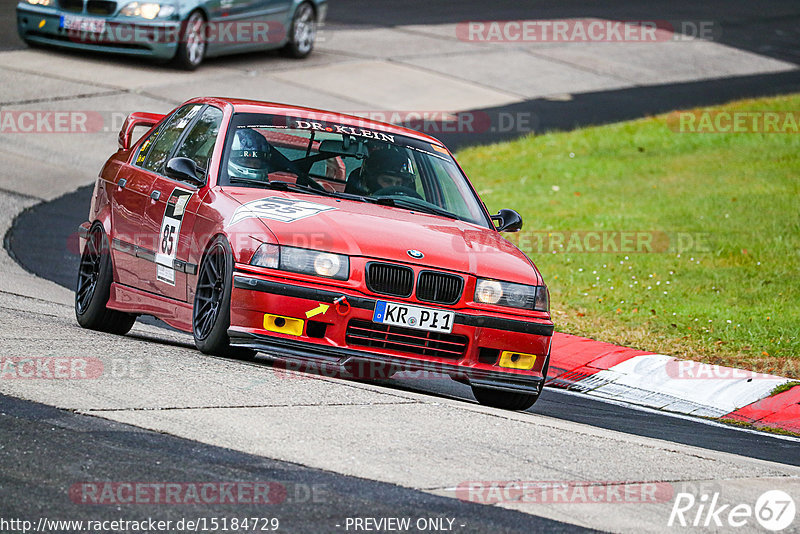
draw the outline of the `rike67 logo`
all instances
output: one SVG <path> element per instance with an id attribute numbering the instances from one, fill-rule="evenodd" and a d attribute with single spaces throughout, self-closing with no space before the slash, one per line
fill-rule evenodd
<path id="1" fill-rule="evenodd" d="M 793 524 L 796 513 L 796 506 L 792 497 L 782 490 L 769 490 L 760 495 L 753 506 L 747 503 L 731 504 L 721 504 L 720 493 L 703 493 L 699 498 L 692 494 L 682 492 L 677 494 L 669 517 L 668 526 L 712 528 L 723 527 L 727 530 L 743 528 L 748 531 L 754 530 L 756 522 L 766 530 L 776 532 L 781 531 Z"/>

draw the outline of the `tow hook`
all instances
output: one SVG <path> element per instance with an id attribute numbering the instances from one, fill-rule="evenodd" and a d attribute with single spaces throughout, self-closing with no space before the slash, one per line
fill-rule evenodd
<path id="1" fill-rule="evenodd" d="M 340 297 L 336 298 L 333 302 L 336 308 L 337 314 L 344 316 L 348 314 L 351 307 L 345 295 Z"/>

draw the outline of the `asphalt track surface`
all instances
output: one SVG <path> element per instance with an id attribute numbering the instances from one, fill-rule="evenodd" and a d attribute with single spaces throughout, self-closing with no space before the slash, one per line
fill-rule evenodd
<path id="1" fill-rule="evenodd" d="M 690 0 L 659 2 L 631 0 L 596 2 L 577 0 L 547 3 L 515 0 L 440 2 L 424 0 L 387 0 L 379 2 L 364 2 L 360 0 L 335 0 L 330 9 L 329 23 L 346 25 L 386 26 L 533 19 L 597 18 L 613 20 L 653 21 L 679 31 L 688 21 L 687 31 L 702 21 L 712 24 L 714 42 L 800 65 L 800 10 L 795 0 L 773 1 L 765 4 L 746 0 L 697 2 Z M 800 91 L 800 72 L 782 74 L 733 77 L 717 80 L 638 87 L 619 90 L 582 93 L 567 101 L 532 99 L 506 106 L 471 111 L 482 111 L 494 120 L 499 114 L 527 113 L 531 118 L 531 131 L 567 130 L 583 126 L 611 123 L 692 107 L 720 104 L 738 99 L 777 95 Z M 465 135 L 430 132 L 453 149 L 467 144 L 480 144 L 501 141 L 520 136 L 519 132 L 487 131 Z"/>
<path id="2" fill-rule="evenodd" d="M 797 45 L 800 31 L 800 14 L 795 0 L 775 0 L 765 3 L 742 0 L 714 0 L 703 2 L 684 0 L 667 2 L 628 0 L 601 2 L 588 2 L 584 0 L 569 0 L 551 3 L 513 0 L 473 0 L 432 2 L 428 0 L 384 0 L 377 2 L 358 0 L 331 0 L 327 19 L 332 25 L 389 26 L 496 20 L 582 18 L 594 17 L 615 20 L 649 20 L 669 24 L 677 30 L 681 30 L 680 21 L 711 21 L 718 26 L 714 39 L 724 44 L 786 61 L 800 63 L 800 50 Z M 15 0 L 0 0 L 0 51 L 26 47 L 16 34 Z"/>
<path id="3" fill-rule="evenodd" d="M 41 404 L 0 395 L 0 462 L 4 467 L 0 489 L 4 495 L 3 510 L 3 518 L 47 518 L 51 520 L 120 520 L 139 521 L 149 518 L 176 523 L 182 519 L 252 517 L 279 518 L 281 532 L 344 532 L 347 518 L 366 517 L 448 518 L 454 520 L 454 532 L 528 533 L 533 532 L 591 532 L 583 528 L 493 506 L 482 505 L 399 487 L 394 485 L 345 476 L 211 446 L 89 416 L 78 415 Z M 144 503 L 123 506 L 81 503 L 80 493 L 67 494 L 72 485 L 96 481 L 167 483 L 270 483 L 270 504 L 213 503 L 169 505 Z"/>
<path id="4" fill-rule="evenodd" d="M 652 411 L 645 411 L 600 401 L 547 388 L 530 412 L 622 432 L 792 465 L 800 465 L 797 442 L 723 426 L 713 426 L 697 420 L 666 415 Z M 12 255 L 23 267 L 37 275 L 69 288 L 74 287 L 78 264 L 76 228 L 85 220 L 92 188 L 88 186 L 50 202 L 37 205 L 21 213 L 6 236 L 5 245 Z M 452 381 L 432 380 L 400 380 L 380 381 L 385 387 L 405 389 L 437 396 L 472 400 L 470 388 Z M 151 318 L 144 318 L 152 324 L 158 324 Z"/>

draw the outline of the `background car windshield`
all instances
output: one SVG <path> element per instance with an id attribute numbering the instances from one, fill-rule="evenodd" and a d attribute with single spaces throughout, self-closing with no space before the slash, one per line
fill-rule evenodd
<path id="1" fill-rule="evenodd" d="M 374 198 L 389 197 L 405 207 L 416 205 L 423 211 L 427 208 L 446 211 L 457 218 L 486 227 L 491 227 L 491 223 L 482 208 L 480 202 L 448 152 L 440 146 L 400 135 L 380 131 L 366 126 L 352 126 L 334 122 L 263 114 L 235 114 L 226 141 L 226 148 L 220 175 L 220 184 L 259 188 L 259 182 L 281 181 L 325 189 L 330 192 L 351 194 Z"/>

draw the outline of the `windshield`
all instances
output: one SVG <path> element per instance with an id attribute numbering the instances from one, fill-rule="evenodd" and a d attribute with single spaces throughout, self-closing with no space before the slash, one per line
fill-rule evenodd
<path id="1" fill-rule="evenodd" d="M 390 205 L 459 219 L 483 226 L 492 227 L 478 199 L 448 152 L 440 146 L 400 135 L 332 122 L 263 114 L 235 114 L 228 133 L 219 184 L 246 187 L 261 187 L 270 182 L 284 182 L 346 197 L 383 203 Z"/>

